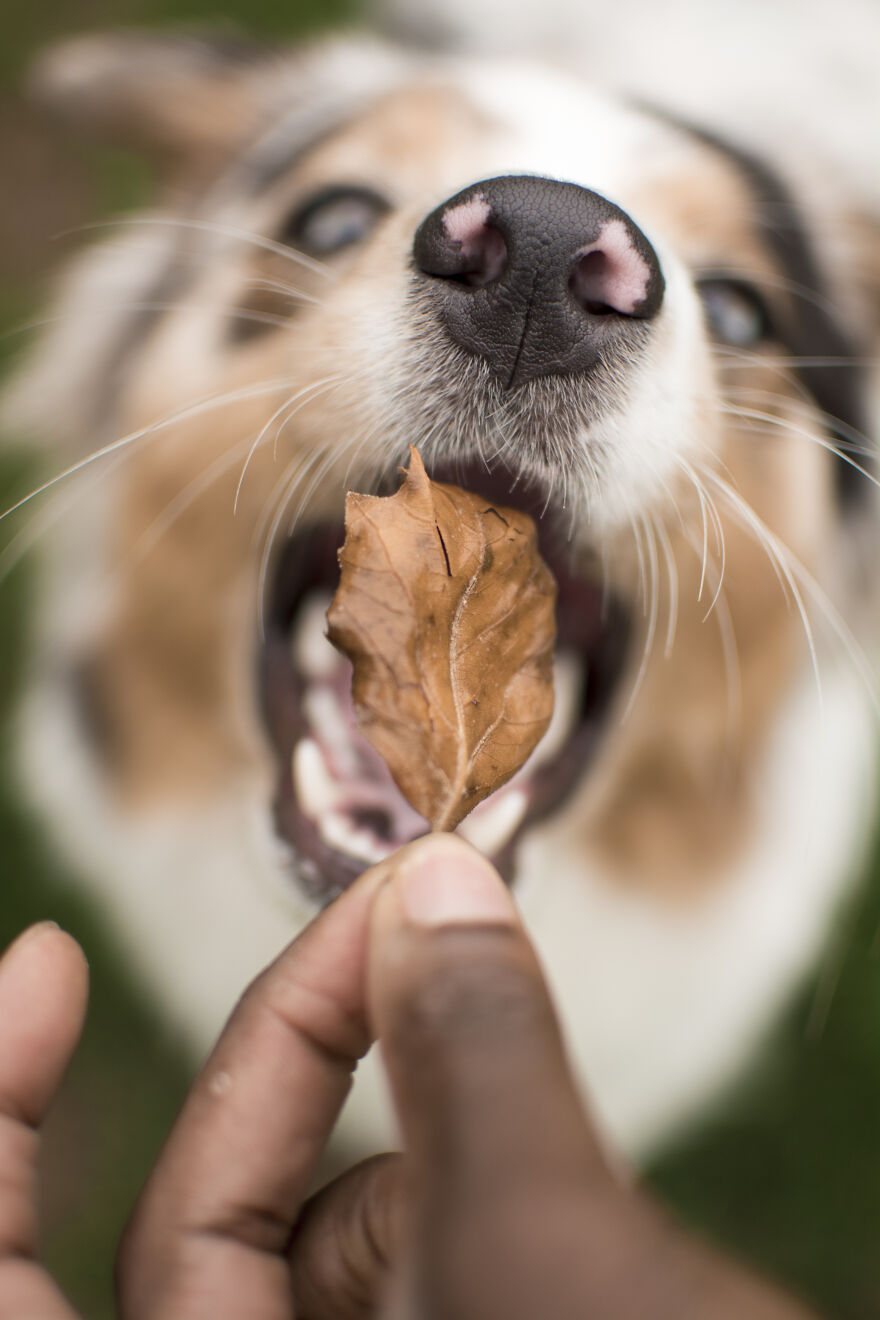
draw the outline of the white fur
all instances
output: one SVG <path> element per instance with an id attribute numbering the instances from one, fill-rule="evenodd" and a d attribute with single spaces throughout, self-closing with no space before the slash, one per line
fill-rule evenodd
<path id="1" fill-rule="evenodd" d="M 524 846 L 516 895 L 555 992 L 573 1061 L 609 1134 L 631 1157 L 647 1154 L 734 1079 L 817 956 L 836 912 L 858 871 L 877 783 L 871 709 L 863 684 L 848 668 L 824 673 L 821 702 L 809 671 L 781 713 L 755 784 L 762 815 L 749 847 L 727 877 L 714 879 L 702 902 L 674 903 L 605 879 L 575 841 L 576 812 L 533 832 Z M 115 929 L 128 959 L 186 1043 L 200 1052 L 206 1049 L 243 988 L 304 922 L 307 910 L 285 872 L 282 849 L 269 830 L 269 784 L 235 785 L 227 798 L 202 811 L 166 812 L 134 824 L 111 807 L 89 764 L 63 688 L 34 691 L 25 712 L 25 773 L 34 796 L 49 813 L 67 854 L 79 864 L 83 884 Z M 340 1142 L 380 1149 L 394 1139 L 383 1077 L 372 1056 L 362 1067 L 339 1129 Z"/>
<path id="2" fill-rule="evenodd" d="M 72 444 L 88 437 L 90 449 L 97 446 L 93 421 L 87 410 L 91 402 L 103 393 L 101 381 L 135 310 L 144 307 L 167 260 L 170 236 L 166 226 L 146 226 L 133 230 L 118 230 L 111 241 L 91 248 L 71 266 L 62 283 L 37 355 L 25 360 L 25 370 L 5 388 L 0 409 L 0 424 L 5 434 Z"/>
<path id="3" fill-rule="evenodd" d="M 573 1055 L 611 1132 L 630 1153 L 645 1152 L 734 1075 L 776 1011 L 814 959 L 862 847 L 873 787 L 873 739 L 867 699 L 857 675 L 823 665 L 824 709 L 806 675 L 778 720 L 754 785 L 760 818 L 729 876 L 716 877 L 702 902 L 678 907 L 610 882 L 573 842 L 577 807 L 533 834 L 524 846 L 517 892 L 556 989 Z M 272 773 L 260 765 L 208 807 L 126 816 L 111 802 L 90 763 L 61 664 L 40 675 L 22 715 L 25 773 L 35 800 L 42 803 L 62 845 L 78 861 L 83 883 L 121 934 L 123 946 L 167 1016 L 198 1049 L 205 1048 L 247 981 L 285 942 L 307 916 L 271 828 Z M 627 193 L 675 147 L 642 113 L 609 113 L 607 102 L 559 74 L 512 63 L 494 71 L 470 62 L 461 73 L 462 86 L 498 127 L 490 150 L 462 163 L 461 178 L 438 180 L 437 204 L 477 178 L 509 171 L 549 174 L 597 189 L 627 209 Z M 630 382 L 626 408 L 603 418 L 590 436 L 616 456 L 599 504 L 590 505 L 594 528 L 616 528 L 653 499 L 697 446 L 715 443 L 700 424 L 700 403 L 709 379 L 696 299 L 683 268 L 661 234 L 649 233 L 665 271 L 668 292 L 646 360 Z M 380 416 L 399 384 L 392 366 L 399 355 L 406 272 L 402 267 L 384 280 L 380 295 L 367 286 L 354 298 L 343 288 L 348 322 L 376 368 L 363 390 L 364 406 Z M 193 398 L 211 389 L 212 315 L 204 305 L 179 316 L 157 357 L 173 380 L 175 361 L 185 355 L 194 373 L 184 381 Z M 62 660 L 75 648 L 102 577 L 100 541 L 84 566 L 62 549 L 55 564 L 77 576 L 85 601 L 63 621 L 64 580 L 44 613 L 54 624 L 44 652 Z M 64 377 L 87 398 L 118 324 L 111 316 L 92 358 L 62 329 L 27 388 L 31 396 L 49 392 L 51 370 L 64 361 Z M 358 1132 L 359 1145 L 381 1143 L 381 1088 L 368 1064 L 341 1132 Z M 166 236 L 160 230 L 131 267 L 130 296 L 147 286 Z M 100 259 L 81 276 L 89 298 L 100 290 Z M 218 286 L 213 295 L 218 319 L 226 296 Z M 56 393 L 64 409 L 70 386 Z"/>
<path id="4" fill-rule="evenodd" d="M 570 1048 L 590 1087 L 604 1124 L 626 1149 L 644 1151 L 666 1137 L 735 1077 L 795 988 L 815 963 L 837 908 L 858 873 L 874 800 L 876 750 L 871 707 L 862 682 L 845 668 L 824 674 L 821 702 L 809 667 L 782 711 L 753 786 L 761 817 L 745 854 L 698 899 L 680 907 L 604 880 L 553 825 L 526 843 L 521 901 L 564 1014 Z M 543 883 L 541 852 L 554 858 L 553 886 Z M 568 1007 L 583 1002 L 586 988 L 591 1009 L 573 1013 Z"/>
<path id="5" fill-rule="evenodd" d="M 128 963 L 178 1037 L 198 1055 L 209 1047 L 248 981 L 268 963 L 304 924 L 311 912 L 286 873 L 283 849 L 271 827 L 269 782 L 251 779 L 230 785 L 228 793 L 208 806 L 172 808 L 140 816 L 122 815 L 101 781 L 88 754 L 67 687 L 59 680 L 33 689 L 21 713 L 22 774 L 32 800 L 53 823 L 53 836 L 78 881 L 112 929 Z"/>
<path id="6" fill-rule="evenodd" d="M 469 49 L 548 57 L 595 82 L 693 118 L 698 124 L 734 131 L 760 150 L 768 140 L 790 143 L 795 153 L 818 149 L 844 178 L 851 195 L 865 197 L 880 210 L 880 174 L 867 163 L 880 160 L 880 117 L 877 113 L 877 53 L 880 48 L 880 9 L 873 0 L 842 0 L 832 6 L 825 0 L 671 0 L 653 5 L 645 0 L 544 0 L 539 4 L 498 0 L 374 0 L 374 6 L 393 26 L 440 35 Z"/>

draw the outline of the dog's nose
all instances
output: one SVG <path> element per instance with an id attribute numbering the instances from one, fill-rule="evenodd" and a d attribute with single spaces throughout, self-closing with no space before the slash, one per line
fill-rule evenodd
<path id="1" fill-rule="evenodd" d="M 494 375 L 509 387 L 541 376 L 589 372 L 599 361 L 641 340 L 639 325 L 655 317 L 661 307 L 665 286 L 657 255 L 645 236 L 624 211 L 600 195 L 576 185 L 532 176 L 505 176 L 474 184 L 443 203 L 424 220 L 415 234 L 414 259 L 418 271 L 430 278 L 439 317 L 455 344 L 485 361 Z"/>

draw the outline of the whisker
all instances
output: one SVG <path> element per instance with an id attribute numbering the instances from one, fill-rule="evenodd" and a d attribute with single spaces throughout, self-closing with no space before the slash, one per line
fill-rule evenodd
<path id="1" fill-rule="evenodd" d="M 664 557 L 669 594 L 667 627 L 664 648 L 664 655 L 668 660 L 672 653 L 677 627 L 679 603 L 679 589 L 678 570 L 668 533 L 660 520 L 656 519 L 654 523 L 654 531 Z"/>
<path id="2" fill-rule="evenodd" d="M 803 603 L 791 574 L 784 561 L 783 549 L 787 550 L 751 506 L 730 483 L 706 468 L 703 473 L 706 480 L 712 482 L 740 524 L 752 532 L 767 554 L 781 588 L 789 600 L 789 594 L 801 611 L 811 652 L 815 658 L 815 649 L 811 630 L 805 617 Z"/>
<path id="3" fill-rule="evenodd" d="M 700 510 L 700 534 L 684 518 L 677 502 L 667 489 L 667 494 L 675 507 L 685 539 L 700 563 L 700 577 L 697 600 L 701 600 L 708 580 L 712 596 L 711 604 L 703 616 L 703 624 L 714 612 L 718 628 L 724 666 L 727 697 L 727 730 L 729 743 L 733 745 L 741 728 L 742 708 L 742 684 L 735 630 L 723 586 L 726 563 L 726 548 L 723 524 L 715 504 L 696 471 L 683 456 L 677 456 L 677 461 L 695 492 Z M 716 565 L 709 552 L 709 527 L 710 521 L 721 558 L 720 565 Z M 672 554 L 665 528 L 658 522 L 655 529 L 667 544 L 667 555 Z M 674 558 L 676 605 L 678 601 L 678 570 Z"/>
<path id="4" fill-rule="evenodd" d="M 318 398 L 324 398 L 334 387 L 344 384 L 350 385 L 366 378 L 370 378 L 372 374 L 372 368 L 365 368 L 358 371 L 326 377 L 323 381 L 313 382 L 308 390 L 314 391 L 287 415 L 280 424 L 276 432 L 274 440 L 274 455 L 276 459 L 279 445 L 282 436 L 287 427 L 293 419 L 306 404 L 314 402 Z"/>
<path id="5" fill-rule="evenodd" d="M 320 392 L 321 388 L 343 380 L 343 376 L 336 374 L 305 386 L 282 404 L 271 416 L 260 431 L 248 451 L 236 489 L 233 504 L 233 514 L 237 513 L 239 501 L 245 477 L 250 463 L 263 439 L 274 422 L 290 408 L 301 400 L 300 407 L 304 405 L 316 391 Z"/>
<path id="6" fill-rule="evenodd" d="M 137 301 L 121 300 L 102 300 L 98 305 L 103 309 L 137 312 L 174 312 L 185 306 L 188 311 L 214 311 L 215 305 L 200 304 L 191 300 L 163 300 Z M 235 304 L 230 304 L 215 308 L 227 317 L 276 326 L 289 326 L 291 317 L 265 312 Z M 41 328 L 73 319 L 72 313 L 66 316 L 56 315 L 29 323 L 21 331 Z M 78 312 L 90 305 L 82 300 L 78 305 Z M 319 302 L 316 298 L 309 302 Z"/>
<path id="7" fill-rule="evenodd" d="M 650 572 L 650 580 L 651 592 L 648 628 L 648 641 L 646 645 L 646 651 L 650 652 L 653 648 L 659 614 L 659 565 L 657 545 L 654 530 L 653 520 L 647 515 L 643 515 L 640 520 L 645 533 L 645 538 L 648 549 L 648 561 Z"/>
<path id="8" fill-rule="evenodd" d="M 388 419 L 380 418 L 375 425 L 364 433 L 354 446 L 352 451 L 342 479 L 343 490 L 348 491 L 351 487 L 351 477 L 353 469 L 360 464 L 364 451 L 377 435 L 388 429 Z M 373 472 L 364 478 L 368 489 L 374 486 L 384 466 L 380 459 L 375 459 L 373 466 Z"/>
<path id="9" fill-rule="evenodd" d="M 81 492 L 75 480 L 71 484 L 71 489 L 62 495 L 56 494 L 45 507 L 30 516 L 22 527 L 7 543 L 0 554 L 0 582 L 5 580 L 48 532 L 62 520 L 65 515 L 80 502 Z M 126 456 L 124 452 L 114 456 L 97 475 L 97 480 L 110 475 L 122 464 Z"/>
<path id="10" fill-rule="evenodd" d="M 641 514 L 633 515 L 630 511 L 630 521 L 636 542 L 637 552 L 641 569 L 643 562 L 642 536 L 638 529 L 642 527 L 647 545 L 647 560 L 650 570 L 650 602 L 647 593 L 649 577 L 645 577 L 644 609 L 647 615 L 647 625 L 640 663 L 630 694 L 621 716 L 622 724 L 629 718 L 643 683 L 654 644 L 658 612 L 657 589 L 657 549 L 650 532 L 650 528 Z"/>
<path id="11" fill-rule="evenodd" d="M 185 419 L 198 416 L 205 412 L 243 399 L 271 393 L 290 387 L 290 380 L 282 380 L 247 386 L 203 399 L 196 403 L 184 407 L 158 421 L 118 439 L 96 450 L 46 481 L 0 513 L 0 521 L 8 517 L 50 489 L 96 462 L 131 446 L 137 442 Z"/>
<path id="12" fill-rule="evenodd" d="M 868 436 L 856 430 L 826 411 L 816 408 L 814 399 L 805 391 L 802 398 L 796 402 L 803 403 L 805 412 L 817 416 L 831 429 L 837 429 L 841 434 L 846 430 L 852 438 L 839 443 L 848 452 L 860 453 L 867 457 L 876 457 L 876 447 Z M 747 386 L 733 386 L 726 391 L 732 399 L 745 399 L 766 400 L 771 404 L 784 401 L 793 402 L 773 391 Z M 786 425 L 786 419 L 776 414 L 769 414 Z"/>
<path id="13" fill-rule="evenodd" d="M 703 475 L 714 484 L 735 517 L 752 530 L 767 553 L 771 563 L 778 566 L 798 610 L 812 662 L 820 709 L 823 705 L 821 682 L 815 638 L 798 582 L 806 589 L 836 638 L 840 642 L 862 681 L 876 713 L 880 716 L 880 708 L 871 667 L 861 648 L 843 619 L 815 578 L 792 552 L 766 525 L 753 509 L 729 484 L 708 469 Z"/>
<path id="14" fill-rule="evenodd" d="M 845 462 L 880 490 L 880 481 L 855 460 L 848 451 L 824 437 L 820 437 L 806 428 L 793 424 L 790 419 L 786 419 L 758 410 L 743 408 L 734 404 L 720 404 L 720 410 L 728 415 L 785 430 L 786 434 L 793 434 L 808 440 Z"/>
<path id="15" fill-rule="evenodd" d="M 727 278 L 740 279 L 772 288 L 779 289 L 815 306 L 834 318 L 840 318 L 844 314 L 842 309 L 819 291 L 782 275 L 764 271 L 756 272 L 747 268 L 730 265 L 714 265 L 706 267 L 696 267 L 694 273 L 697 279 Z"/>
<path id="16" fill-rule="evenodd" d="M 22 323 L 4 330 L 0 334 L 0 342 L 17 336 L 26 334 L 31 331 L 42 329 L 49 325 L 60 321 L 65 318 L 58 316 L 45 316 Z"/>
<path id="17" fill-rule="evenodd" d="M 322 300 L 295 287 L 283 281 L 264 278 L 254 278 L 248 280 L 246 286 L 247 290 L 262 290 L 281 294 L 303 302 L 319 306 L 323 305 Z"/>
<path id="18" fill-rule="evenodd" d="M 303 514 L 309 506 L 313 495 L 318 490 L 329 473 L 338 461 L 339 455 L 334 450 L 330 450 L 325 455 L 323 463 L 317 467 L 302 495 L 296 512 L 288 527 L 287 536 L 293 536 Z"/>
<path id="19" fill-rule="evenodd" d="M 814 356 L 794 355 L 782 357 L 769 357 L 744 349 L 715 343 L 711 348 L 714 356 L 731 360 L 724 364 L 729 367 L 738 366 L 745 368 L 757 366 L 764 368 L 805 368 L 864 367 L 870 367 L 875 365 L 873 358 L 848 355 L 828 356 Z"/>
<path id="20" fill-rule="evenodd" d="M 743 706 L 742 677 L 738 647 L 732 618 L 726 595 L 719 584 L 716 588 L 714 612 L 718 627 L 724 667 L 727 696 L 727 730 L 730 744 L 735 745 L 741 735 Z"/>
<path id="21" fill-rule="evenodd" d="M 210 233 L 243 242 L 280 256 L 317 274 L 329 278 L 334 273 L 327 265 L 297 250 L 263 236 L 216 222 L 185 220 L 178 217 L 150 216 L 140 216 L 95 222 L 62 232 L 56 237 L 64 237 L 93 230 L 127 227 L 164 227 Z"/>
<path id="22" fill-rule="evenodd" d="M 647 612 L 647 573 L 643 545 L 635 517 L 631 510 L 627 507 L 627 516 L 632 530 L 639 569 L 639 583 L 642 605 L 643 617 Z"/>
<path id="23" fill-rule="evenodd" d="M 726 544 L 724 536 L 723 525 L 714 502 L 693 467 L 684 457 L 679 455 L 676 460 L 695 490 L 701 509 L 703 536 L 700 582 L 697 597 L 698 601 L 702 599 L 705 586 L 708 551 L 708 522 L 711 520 L 721 561 L 716 588 L 704 617 L 704 621 L 714 609 L 722 589 L 726 564 Z"/>
<path id="24" fill-rule="evenodd" d="M 262 529 L 269 525 L 260 559 L 258 583 L 259 612 L 258 617 L 260 638 L 265 641 L 265 601 L 269 566 L 278 532 L 286 510 L 299 484 L 313 467 L 320 469 L 326 459 L 326 452 L 319 448 L 304 458 L 297 454 L 282 474 L 281 489 L 274 507 L 274 512 L 270 513 L 271 501 L 267 505 L 266 514 L 261 519 L 255 539 L 260 540 Z"/>
<path id="25" fill-rule="evenodd" d="M 178 492 L 140 536 L 126 556 L 123 567 L 139 563 L 149 555 L 165 533 L 210 487 L 217 480 L 237 462 L 239 456 L 249 441 L 237 442 L 219 456 Z"/>

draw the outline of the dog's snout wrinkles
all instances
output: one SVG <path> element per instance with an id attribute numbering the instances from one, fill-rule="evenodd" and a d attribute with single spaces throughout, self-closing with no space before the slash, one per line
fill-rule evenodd
<path id="1" fill-rule="evenodd" d="M 648 240 L 624 211 L 603 197 L 577 185 L 531 176 L 505 176 L 475 184 L 447 200 L 427 217 L 416 232 L 413 252 L 417 269 L 432 280 L 439 318 L 456 344 L 484 360 L 502 382 L 512 386 L 541 376 L 589 372 L 608 351 L 620 351 L 635 338 L 634 326 L 655 317 L 663 302 L 664 282 L 657 256 Z"/>

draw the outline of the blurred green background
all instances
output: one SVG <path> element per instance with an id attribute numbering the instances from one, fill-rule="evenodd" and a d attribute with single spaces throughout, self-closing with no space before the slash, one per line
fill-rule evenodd
<path id="1" fill-rule="evenodd" d="M 858 1320 L 880 1317 L 880 859 L 875 857 L 864 885 L 847 913 L 822 965 L 770 1042 L 764 1058 L 733 1099 L 649 1172 L 654 1184 L 685 1219 L 796 1287 L 828 1315 Z M 0 581 L 0 946 L 31 921 L 50 916 L 78 935 L 91 961 L 93 989 L 87 1036 L 47 1127 L 44 1149 L 45 1254 L 62 1283 L 88 1320 L 110 1318 L 113 1242 L 183 1093 L 189 1068 L 131 987 L 96 914 L 86 910 L 16 793 L 10 753 L 12 711 L 27 666 L 28 596 L 37 567 L 28 561 Z M 0 219 L 0 365 L 5 367 L 28 340 L 27 321 L 40 313 L 48 275 L 78 238 L 56 241 L 56 236 L 148 198 L 151 180 L 140 162 L 113 152 L 71 146 L 23 102 L 17 91 L 30 56 L 57 36 L 96 27 L 201 23 L 238 26 L 252 35 L 285 38 L 356 16 L 356 0 L 226 0 L 221 9 L 206 0 L 46 0 L 6 13 L 0 61 L 0 157 L 5 199 Z M 32 456 L 0 452 L 0 510 L 33 486 L 40 472 Z M 23 522 L 0 523 L 0 548 Z"/>

